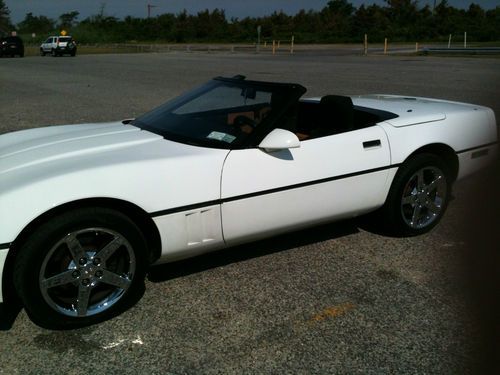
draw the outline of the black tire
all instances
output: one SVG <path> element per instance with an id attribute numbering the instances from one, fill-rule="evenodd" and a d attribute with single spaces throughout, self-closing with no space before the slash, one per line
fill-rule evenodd
<path id="1" fill-rule="evenodd" d="M 40 56 L 44 56 L 47 54 L 42 50 L 44 49 L 40 48 Z"/>
<path id="2" fill-rule="evenodd" d="M 142 294 L 148 258 L 146 241 L 138 227 L 126 216 L 117 211 L 105 208 L 83 208 L 64 213 L 39 226 L 22 246 L 16 260 L 14 268 L 14 284 L 28 314 L 34 323 L 49 329 L 71 329 L 91 325 L 108 319 L 120 313 L 135 303 Z"/>
<path id="3" fill-rule="evenodd" d="M 417 154 L 405 162 L 399 169 L 392 183 L 386 202 L 376 215 L 382 228 L 386 233 L 401 236 L 414 236 L 426 233 L 438 224 L 446 210 L 451 194 L 451 176 L 448 166 L 437 156 L 433 154 Z"/>
<path id="4" fill-rule="evenodd" d="M 51 52 L 51 56 L 53 57 L 57 57 L 58 55 L 55 49 L 52 49 Z"/>

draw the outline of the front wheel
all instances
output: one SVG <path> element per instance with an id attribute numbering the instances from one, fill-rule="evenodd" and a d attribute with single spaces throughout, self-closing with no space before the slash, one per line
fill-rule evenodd
<path id="1" fill-rule="evenodd" d="M 139 228 L 126 216 L 116 211 L 103 208 L 83 208 L 57 216 L 39 227 L 21 248 L 14 270 L 14 284 L 31 319 L 40 326 L 53 329 L 66 329 L 82 327 L 103 321 L 119 313 L 135 302 L 142 288 L 146 269 L 147 249 L 145 240 Z"/>
<path id="2" fill-rule="evenodd" d="M 410 236 L 422 234 L 431 230 L 441 219 L 447 207 L 451 193 L 451 180 L 448 167 L 440 158 L 433 154 L 419 154 L 406 161 L 400 168 L 394 179 L 386 202 L 381 211 L 384 229 L 392 234 Z"/>
<path id="3" fill-rule="evenodd" d="M 45 56 L 46 54 L 42 48 L 40 48 L 40 56 Z"/>

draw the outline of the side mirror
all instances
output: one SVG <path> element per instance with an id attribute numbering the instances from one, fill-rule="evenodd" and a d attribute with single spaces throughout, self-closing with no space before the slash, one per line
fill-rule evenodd
<path id="1" fill-rule="evenodd" d="M 134 118 L 128 118 L 123 120 L 122 119 L 122 124 L 126 125 L 130 123 L 136 119 Z"/>
<path id="2" fill-rule="evenodd" d="M 293 148 L 300 148 L 300 142 L 297 136 L 293 133 L 287 130 L 276 128 L 266 136 L 259 145 L 258 147 L 268 152 L 276 151 Z"/>

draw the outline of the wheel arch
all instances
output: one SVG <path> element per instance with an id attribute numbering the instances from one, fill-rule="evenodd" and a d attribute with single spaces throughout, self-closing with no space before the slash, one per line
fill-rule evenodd
<path id="1" fill-rule="evenodd" d="M 33 231 L 42 223 L 64 212 L 76 209 L 90 207 L 97 207 L 113 209 L 129 217 L 139 227 L 145 238 L 150 252 L 149 259 L 151 264 L 161 255 L 161 239 L 159 231 L 156 225 L 150 216 L 143 209 L 132 203 L 118 199 L 108 198 L 89 198 L 80 200 L 69 202 L 53 208 L 40 215 L 29 223 L 20 233 L 12 243 L 4 267 L 4 271 L 2 277 L 2 289 L 3 299 L 8 301 L 17 298 L 15 292 L 13 282 L 13 270 L 17 255 L 25 242 Z"/>
<path id="2" fill-rule="evenodd" d="M 433 143 L 421 147 L 412 152 L 403 162 L 403 164 L 416 155 L 429 153 L 435 155 L 443 160 L 449 168 L 448 172 L 450 173 L 451 180 L 452 182 L 456 180 L 458 175 L 459 167 L 459 161 L 455 151 L 448 145 L 441 143 Z"/>

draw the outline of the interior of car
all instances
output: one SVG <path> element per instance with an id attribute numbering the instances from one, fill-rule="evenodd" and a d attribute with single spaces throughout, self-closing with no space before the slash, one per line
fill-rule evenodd
<path id="1" fill-rule="evenodd" d="M 300 101 L 296 109 L 295 120 L 296 124 L 295 133 L 300 140 L 312 139 L 359 129 L 371 126 L 381 121 L 396 117 L 398 116 L 391 113 L 358 106 L 354 106 L 351 98 L 347 96 L 332 95 L 322 96 L 321 101 L 310 101 L 308 100 Z"/>

